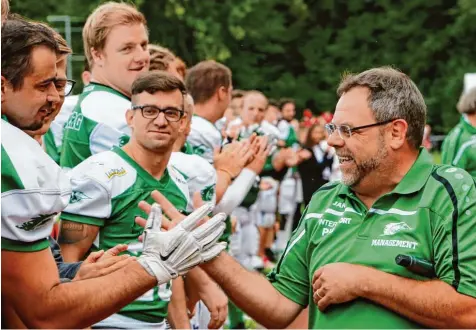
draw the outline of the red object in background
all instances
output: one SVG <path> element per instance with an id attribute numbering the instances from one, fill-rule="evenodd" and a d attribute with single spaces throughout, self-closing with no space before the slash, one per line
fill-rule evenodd
<path id="1" fill-rule="evenodd" d="M 324 112 L 321 116 L 325 121 L 326 123 L 330 123 L 332 121 L 333 117 L 333 115 L 329 112 Z"/>

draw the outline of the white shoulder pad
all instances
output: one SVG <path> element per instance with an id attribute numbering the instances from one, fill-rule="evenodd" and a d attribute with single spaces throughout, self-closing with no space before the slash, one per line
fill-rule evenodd
<path id="1" fill-rule="evenodd" d="M 71 200 L 64 212 L 81 216 L 97 218 L 109 218 L 112 212 L 111 205 L 112 199 L 121 194 L 131 187 L 136 182 L 137 173 L 134 168 L 113 151 L 107 151 L 92 156 L 87 159 L 68 172 L 71 182 L 73 190 Z"/>
<path id="2" fill-rule="evenodd" d="M 187 139 L 194 151 L 194 153 L 206 159 L 208 162 L 213 163 L 213 152 L 215 148 L 221 147 L 222 141 L 221 133 L 219 132 L 213 124 L 202 118 L 197 116 L 192 117 L 191 131 Z"/>
<path id="3" fill-rule="evenodd" d="M 71 193 L 71 188 L 68 178 L 57 164 L 48 156 L 37 142 L 19 129 L 2 120 L 1 128 L 2 146 L 4 150 L 2 157 L 2 184 L 1 205 L 2 237 L 19 242 L 34 242 L 48 237 L 51 233 L 55 215 L 63 210 L 67 204 Z"/>
<path id="4" fill-rule="evenodd" d="M 190 155 L 179 152 L 173 152 L 169 162 L 174 167 L 182 174 L 186 181 L 188 186 L 191 202 L 193 199 L 193 194 L 198 191 L 201 195 L 203 200 L 206 202 L 216 203 L 216 188 L 217 178 L 215 168 L 204 159 L 196 155 Z"/>

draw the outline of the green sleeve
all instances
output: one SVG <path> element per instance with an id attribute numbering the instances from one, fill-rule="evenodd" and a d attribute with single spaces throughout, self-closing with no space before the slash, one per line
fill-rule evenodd
<path id="1" fill-rule="evenodd" d="M 80 215 L 64 212 L 62 212 L 60 218 L 61 220 L 65 220 L 75 222 L 102 227 L 104 226 L 105 222 L 106 219 L 97 218 L 89 216 Z"/>
<path id="2" fill-rule="evenodd" d="M 306 225 L 301 223 L 298 228 L 293 233 L 282 256 L 274 270 L 267 276 L 274 287 L 283 295 L 289 299 L 302 306 L 307 306 L 309 301 L 309 294 L 310 290 L 308 262 L 307 257 L 307 248 L 309 245 L 309 231 Z"/>
<path id="3" fill-rule="evenodd" d="M 51 130 L 52 129 L 49 129 L 43 138 L 43 142 L 45 145 L 45 149 L 47 154 L 58 164 L 59 164 L 60 160 L 60 151 L 57 147 L 55 143 L 54 136 Z"/>
<path id="4" fill-rule="evenodd" d="M 438 278 L 443 281 L 453 286 L 459 292 L 476 298 L 476 246 L 475 242 L 476 232 L 476 188 L 475 183 L 471 176 L 462 170 L 456 172 L 446 173 L 443 175 L 442 171 L 438 171 L 440 175 L 436 175 L 440 182 L 445 186 L 447 195 L 446 201 L 439 203 L 438 216 L 433 235 L 433 239 L 435 270 Z"/>
<path id="5" fill-rule="evenodd" d="M 1 249 L 4 250 L 19 252 L 35 252 L 43 250 L 49 247 L 49 241 L 45 238 L 37 241 L 31 242 L 27 242 L 17 241 L 9 239 L 2 237 L 1 242 Z"/>

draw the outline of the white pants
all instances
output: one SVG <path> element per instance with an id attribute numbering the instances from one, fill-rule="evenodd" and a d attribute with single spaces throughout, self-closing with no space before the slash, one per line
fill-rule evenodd
<path id="1" fill-rule="evenodd" d="M 257 258 L 260 259 L 257 255 L 259 247 L 259 231 L 256 225 L 256 218 L 257 216 L 256 205 L 253 205 L 249 210 L 243 207 L 239 207 L 233 211 L 232 215 L 237 217 L 237 225 L 235 233 L 230 236 L 230 254 L 238 260 L 242 266 L 248 269 L 255 269 L 257 265 Z"/>

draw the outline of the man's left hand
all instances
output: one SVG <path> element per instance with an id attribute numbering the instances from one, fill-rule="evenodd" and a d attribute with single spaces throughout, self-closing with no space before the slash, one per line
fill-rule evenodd
<path id="1" fill-rule="evenodd" d="M 330 304 L 338 304 L 348 302 L 353 300 L 360 296 L 360 291 L 364 283 L 372 269 L 364 266 L 346 263 L 334 263 L 332 264 L 328 264 L 318 269 L 315 273 L 312 280 L 313 290 L 313 300 L 321 311 L 324 311 Z"/>

